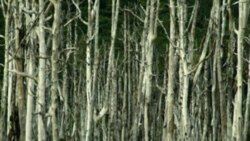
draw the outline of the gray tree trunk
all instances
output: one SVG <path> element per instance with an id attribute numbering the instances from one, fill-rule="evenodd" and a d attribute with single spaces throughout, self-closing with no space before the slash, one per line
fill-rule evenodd
<path id="1" fill-rule="evenodd" d="M 235 96 L 235 102 L 234 111 L 232 133 L 233 131 L 233 139 L 237 141 L 241 141 L 243 139 L 242 136 L 242 131 L 243 133 L 242 127 L 243 123 L 242 108 L 242 90 L 243 80 L 242 76 L 243 70 L 243 58 L 242 60 L 243 55 L 244 39 L 244 35 L 247 21 L 248 17 L 248 10 L 249 0 L 240 0 L 239 3 L 239 21 L 237 35 L 237 72 L 236 76 L 237 82 L 237 92 Z"/>
<path id="2" fill-rule="evenodd" d="M 171 0 L 170 1 L 170 41 L 169 45 L 168 64 L 168 75 L 167 90 L 167 94 L 165 100 L 165 108 L 164 127 L 163 134 L 165 134 L 165 136 L 163 136 L 163 141 L 173 141 L 174 139 L 174 97 L 175 92 L 174 91 L 175 86 L 174 81 L 175 83 L 176 68 L 177 58 L 175 49 L 176 43 L 176 20 L 177 16 L 176 18 L 175 5 L 176 7 L 175 1 Z"/>
<path id="3" fill-rule="evenodd" d="M 5 59 L 4 64 L 4 68 L 3 81 L 1 93 L 1 110 L 0 127 L 0 140 L 6 140 L 7 122 L 7 102 L 8 84 L 8 78 L 9 72 L 8 74 L 9 60 L 9 40 L 10 36 L 9 32 L 10 24 L 10 14 L 11 14 L 9 9 L 11 8 L 11 0 L 8 0 L 7 3 L 7 9 L 5 15 L 5 27 L 4 44 L 5 42 L 4 50 L 5 48 L 4 57 Z"/>
<path id="4" fill-rule="evenodd" d="M 19 123 L 20 127 L 25 127 L 26 115 L 25 101 L 26 99 L 24 91 L 24 79 L 23 75 L 19 74 L 20 73 L 24 72 L 24 65 L 23 67 L 24 61 L 24 42 L 25 44 L 24 38 L 23 23 L 22 24 L 23 16 L 23 11 L 24 5 L 23 1 L 15 0 L 14 3 L 14 4 L 16 7 L 14 11 L 15 11 L 14 17 L 15 25 L 15 50 L 16 54 L 15 59 L 15 65 L 17 74 L 16 77 L 16 89 L 15 87 L 16 92 L 16 96 L 18 108 Z M 25 128 L 22 128 L 20 131 L 20 140 L 25 140 Z"/>
<path id="5" fill-rule="evenodd" d="M 52 31 L 52 51 L 51 64 L 52 68 L 51 73 L 51 80 L 52 84 L 51 89 L 51 104 L 49 114 L 51 116 L 52 128 L 52 135 L 53 141 L 57 141 L 59 140 L 58 121 L 56 114 L 57 109 L 58 105 L 57 101 L 58 93 L 58 58 L 59 53 L 58 51 L 60 43 L 60 38 L 59 40 L 60 35 L 60 31 L 61 15 L 61 1 L 59 0 L 51 0 L 52 3 L 54 7 L 54 15 Z"/>

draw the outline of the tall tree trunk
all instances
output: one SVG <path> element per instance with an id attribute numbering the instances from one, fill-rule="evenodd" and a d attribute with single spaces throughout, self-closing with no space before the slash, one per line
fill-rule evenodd
<path id="1" fill-rule="evenodd" d="M 9 36 L 10 20 L 10 12 L 11 0 L 8 0 L 7 6 L 7 10 L 5 14 L 5 32 L 4 41 L 5 45 L 4 49 L 4 68 L 3 81 L 1 97 L 1 110 L 0 127 L 0 140 L 6 140 L 7 122 L 7 102 L 8 84 L 8 76 L 9 58 L 9 40 L 10 34 Z"/>
<path id="2" fill-rule="evenodd" d="M 116 127 L 117 109 L 116 105 L 117 101 L 117 96 L 116 89 L 115 70 L 115 51 L 114 53 L 116 37 L 117 33 L 117 29 L 119 13 L 120 4 L 120 0 L 112 0 L 112 6 L 111 31 L 111 44 L 110 48 L 109 57 L 108 70 L 107 83 L 111 83 L 112 84 L 106 86 L 109 86 L 110 106 L 109 104 L 110 116 L 109 126 L 110 136 L 110 141 L 118 140 L 117 136 L 118 134 Z"/>
<path id="3" fill-rule="evenodd" d="M 51 102 L 50 113 L 49 113 L 52 119 L 52 135 L 53 141 L 58 141 L 59 137 L 58 130 L 57 112 L 57 108 L 58 86 L 58 62 L 59 56 L 58 51 L 60 43 L 59 43 L 61 19 L 61 0 L 51 0 L 51 1 L 54 6 L 54 18 L 52 30 L 52 52 L 51 63 L 52 68 L 51 73 L 51 79 L 52 83 L 51 90 Z"/>
<path id="4" fill-rule="evenodd" d="M 7 105 L 8 103 L 7 110 L 7 136 L 9 135 L 12 128 L 11 123 L 12 108 L 12 103 L 14 95 L 13 92 L 14 94 L 14 89 L 12 88 L 16 85 L 12 84 L 16 81 L 14 81 L 15 79 L 14 80 L 15 76 L 14 73 L 9 72 L 8 77 L 8 101 Z M 14 61 L 10 61 L 8 64 L 8 69 L 13 70 L 14 68 Z M 11 58 L 11 55 L 9 55 L 9 58 Z M 10 48 L 9 49 L 10 51 Z"/>
<path id="5" fill-rule="evenodd" d="M 139 130 L 141 120 L 143 104 L 144 98 L 143 100 L 144 94 L 143 96 L 145 86 L 144 85 L 144 81 L 145 63 L 145 48 L 144 48 L 146 40 L 148 30 L 147 32 L 147 30 L 149 18 L 150 8 L 150 6 L 148 6 L 150 1 L 148 0 L 147 0 L 147 4 L 144 21 L 143 20 L 144 25 L 143 32 L 141 37 L 140 46 L 141 47 L 140 54 L 140 64 L 138 74 L 139 77 L 137 78 L 139 79 L 138 82 L 137 92 L 136 103 L 136 111 L 133 118 L 133 128 L 132 139 L 133 141 L 137 141 L 138 140 Z M 139 58 L 138 56 L 137 60 Z"/>
<path id="6" fill-rule="evenodd" d="M 29 46 L 27 55 L 28 57 L 27 61 L 28 67 L 27 66 L 28 71 L 28 75 L 33 76 L 34 76 L 35 68 L 35 42 L 36 44 L 35 40 L 36 38 L 34 30 L 31 24 L 34 20 L 35 19 L 35 15 L 33 13 L 31 16 L 27 15 L 25 15 L 26 17 L 26 29 L 31 30 L 30 36 L 28 36 L 26 44 Z M 33 84 L 35 84 L 33 79 L 28 78 L 27 81 L 27 103 L 26 123 L 26 129 L 25 140 L 27 141 L 31 141 L 33 137 L 32 132 L 33 115 L 34 103 L 33 105 L 35 90 L 34 92 L 35 85 Z M 26 9 L 31 9 L 35 11 L 35 5 L 36 7 L 35 1 L 32 1 L 31 5 L 28 0 L 26 0 Z"/>
<path id="7" fill-rule="evenodd" d="M 205 110 L 204 113 L 203 131 L 202 134 L 201 141 L 206 141 L 208 137 L 208 129 L 209 121 L 208 123 L 209 119 L 209 106 L 208 108 L 209 102 L 208 103 L 209 97 L 209 88 L 208 90 L 209 84 L 209 65 L 208 60 L 206 63 L 205 61 L 204 79 L 205 94 L 204 103 L 205 101 L 204 110 Z"/>
<path id="8" fill-rule="evenodd" d="M 94 6 L 93 11 L 94 9 L 95 15 L 95 22 L 94 33 L 95 37 L 94 42 L 94 56 L 93 71 L 92 84 L 93 102 L 93 110 L 95 107 L 98 108 L 99 104 L 97 100 L 98 92 L 98 87 L 100 84 L 98 82 L 98 72 L 100 60 L 100 56 L 99 41 L 99 18 L 100 4 L 100 0 L 96 0 Z M 99 136 L 100 132 L 97 126 L 96 126 L 98 121 L 96 120 L 94 120 L 94 137 Z M 96 140 L 96 138 L 93 139 Z M 106 110 L 106 107 L 105 108 Z"/>
<path id="9" fill-rule="evenodd" d="M 154 44 L 156 37 L 155 21 L 157 21 L 157 17 L 156 15 L 157 13 L 156 8 L 157 0 L 151 0 L 149 4 L 146 6 L 150 6 L 149 21 L 149 25 L 147 34 L 146 41 L 144 48 L 145 52 L 145 61 L 146 65 L 145 67 L 144 78 L 143 82 L 145 86 L 145 89 L 143 89 L 145 98 L 144 107 L 144 131 L 145 141 L 149 141 L 150 140 L 149 131 L 150 124 L 149 121 L 149 116 L 148 111 L 149 113 L 149 107 L 151 99 L 152 89 L 152 74 L 153 56 L 153 52 Z"/>
<path id="10" fill-rule="evenodd" d="M 7 7 L 7 11 L 5 14 L 5 25 L 4 42 L 4 70 L 2 87 L 1 100 L 1 109 L 0 127 L 1 125 L 0 134 L 0 140 L 6 140 L 7 130 L 7 124 L 6 124 L 8 119 L 7 118 L 7 102 L 8 84 L 8 77 L 9 59 L 9 41 L 10 33 L 9 35 L 10 21 L 10 10 L 11 2 L 12 1 L 8 0 Z"/>
<path id="11" fill-rule="evenodd" d="M 43 29 L 44 25 L 45 16 L 43 11 L 44 9 L 44 0 L 39 0 L 39 14 L 40 12 L 38 28 L 37 34 L 38 32 L 39 48 L 39 54 L 38 73 L 38 77 L 37 96 L 38 96 L 37 99 L 36 106 L 38 115 L 37 116 L 37 123 L 38 133 L 37 138 L 38 136 L 38 141 L 44 141 L 46 140 L 45 123 L 45 89 L 46 83 L 45 85 L 46 79 L 46 58 L 48 57 L 46 51 L 45 37 L 44 28 Z"/>
<path id="12" fill-rule="evenodd" d="M 248 89 L 247 94 L 246 107 L 244 121 L 243 137 L 243 141 L 245 141 L 249 140 L 249 129 L 250 125 L 249 127 L 250 110 L 250 64 L 248 61 L 248 87 L 247 85 Z M 249 61 L 250 59 L 250 54 L 249 56 Z"/>
<path id="13" fill-rule="evenodd" d="M 228 78 L 227 78 L 229 85 L 227 89 L 227 109 L 227 140 L 231 140 L 232 138 L 232 117 L 233 113 L 231 112 L 232 106 L 232 102 L 234 91 L 233 91 L 231 86 L 234 86 L 234 72 L 237 71 L 233 68 L 235 68 L 235 64 L 233 60 L 234 58 L 234 52 L 236 44 L 236 42 L 234 30 L 235 22 L 233 17 L 232 10 L 230 6 L 227 7 L 227 8 L 229 20 L 229 29 L 230 35 L 229 39 L 228 48 L 230 49 L 228 52 L 228 57 L 229 69 L 227 70 Z M 227 0 L 227 4 L 230 5 L 231 5 L 231 0 Z"/>
<path id="14" fill-rule="evenodd" d="M 121 124 L 122 128 L 121 133 L 121 141 L 123 141 L 127 140 L 127 126 L 126 122 L 129 122 L 127 118 L 128 114 L 128 112 L 127 107 L 128 109 L 127 103 L 130 104 L 127 100 L 128 98 L 128 73 L 130 72 L 126 72 L 128 69 L 129 71 L 128 65 L 126 62 L 123 67 L 124 72 L 123 77 L 124 84 L 123 85 L 122 103 L 121 116 Z M 123 37 L 124 55 L 124 60 L 126 60 L 129 64 L 128 57 L 129 52 L 128 49 L 128 37 L 127 39 L 128 31 L 128 24 L 127 26 L 128 20 L 128 16 L 127 12 L 124 12 L 123 15 L 124 15 L 123 26 Z M 121 77 L 120 80 L 121 82 Z"/>
<path id="15" fill-rule="evenodd" d="M 180 81 L 183 81 L 183 85 L 182 89 L 180 89 L 182 92 L 182 106 L 181 110 L 182 120 L 182 136 L 184 140 L 188 140 L 190 132 L 189 117 L 188 110 L 188 106 L 189 80 L 189 75 L 187 59 L 188 56 L 186 52 L 187 48 L 187 44 L 186 34 L 185 29 L 186 31 L 186 17 L 187 7 L 186 0 L 180 0 L 178 1 L 179 19 L 179 34 L 180 50 L 181 66 L 183 70 L 183 80 Z"/>
<path id="16" fill-rule="evenodd" d="M 239 3 L 239 21 L 237 35 L 237 72 L 236 76 L 237 82 L 237 92 L 235 96 L 234 116 L 233 119 L 233 139 L 237 141 L 241 141 L 242 139 L 242 125 L 243 121 L 242 112 L 242 90 L 243 80 L 242 76 L 243 66 L 243 59 L 244 36 L 246 25 L 248 17 L 248 10 L 249 0 L 240 0 Z"/>
<path id="17" fill-rule="evenodd" d="M 176 24 L 176 19 L 175 6 L 175 1 L 171 0 L 170 1 L 170 38 L 168 60 L 168 71 L 167 94 L 165 100 L 165 106 L 164 129 L 163 131 L 165 135 L 163 138 L 164 141 L 173 141 L 174 139 L 174 94 L 175 82 L 176 64 L 177 62 L 176 61 L 177 59 L 175 50 L 176 42 L 176 28 L 175 30 Z"/>
<path id="18" fill-rule="evenodd" d="M 226 140 L 226 112 L 224 109 L 226 108 L 225 104 L 225 96 L 226 96 L 223 89 L 222 74 L 221 57 L 222 49 L 221 49 L 224 33 L 222 33 L 224 28 L 221 26 L 223 26 L 221 20 L 221 15 L 220 11 L 221 5 L 219 0 L 215 0 L 217 1 L 214 1 L 215 7 L 215 30 L 216 38 L 215 53 L 217 57 L 216 58 L 217 62 L 216 60 L 217 66 L 216 64 L 217 71 L 218 87 L 220 98 L 220 111 L 221 129 L 221 139 L 224 141 Z"/>
<path id="19" fill-rule="evenodd" d="M 24 70 L 24 65 L 23 67 L 24 61 L 24 36 L 25 32 L 23 28 L 24 28 L 22 24 L 23 17 L 22 13 L 24 4 L 23 5 L 23 1 L 15 0 L 14 2 L 16 7 L 14 16 L 15 22 L 15 50 L 16 54 L 15 59 L 16 71 L 19 72 L 23 72 Z M 16 79 L 16 96 L 17 100 L 18 110 L 19 121 L 20 127 L 25 127 L 25 122 L 26 112 L 25 103 L 24 84 L 24 79 L 22 75 L 18 73 L 17 72 Z M 20 139 L 21 141 L 25 140 L 25 128 L 22 128 L 20 132 Z"/>
<path id="20" fill-rule="evenodd" d="M 87 115 L 86 132 L 86 141 L 90 141 L 91 140 L 93 124 L 92 125 L 93 117 L 93 98 L 92 87 L 92 74 L 91 69 L 92 63 L 91 58 L 91 50 L 93 50 L 93 38 L 92 40 L 93 32 L 93 25 L 95 13 L 94 12 L 93 5 L 94 5 L 93 1 L 89 0 L 88 1 L 88 29 L 87 33 L 88 39 L 87 37 L 86 60 L 86 85 L 87 103 Z"/>

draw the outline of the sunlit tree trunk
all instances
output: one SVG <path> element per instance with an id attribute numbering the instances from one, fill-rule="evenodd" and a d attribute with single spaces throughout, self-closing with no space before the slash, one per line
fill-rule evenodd
<path id="1" fill-rule="evenodd" d="M 90 141 L 92 137 L 93 119 L 93 111 L 94 107 L 93 103 L 94 95 L 92 92 L 92 67 L 92 57 L 91 52 L 93 49 L 93 32 L 94 20 L 95 12 L 93 6 L 94 8 L 94 3 L 92 0 L 88 0 L 88 26 L 87 37 L 86 60 L 86 85 L 87 103 L 87 114 L 86 137 L 86 141 Z"/>
<path id="2" fill-rule="evenodd" d="M 15 76 L 14 73 L 9 72 L 8 77 L 8 95 L 7 110 L 7 136 L 8 136 L 12 127 L 11 126 L 10 118 L 12 114 L 12 103 L 14 96 L 13 91 L 14 93 L 14 88 L 13 90 L 14 84 L 13 85 L 14 81 Z M 8 65 L 8 69 L 11 70 L 15 69 L 14 68 L 14 61 L 10 61 Z M 9 58 L 11 58 L 11 55 L 9 55 Z M 9 51 L 11 50 L 9 47 Z"/>
<path id="3" fill-rule="evenodd" d="M 32 30 L 31 31 L 30 36 L 27 37 L 27 41 L 26 42 L 28 46 L 27 61 L 28 66 L 27 67 L 28 75 L 33 76 L 34 76 L 35 68 L 35 50 L 36 38 L 32 23 L 33 23 L 34 19 L 35 19 L 35 15 L 33 14 L 30 16 L 26 14 L 25 16 L 26 18 L 26 29 Z M 25 140 L 27 141 L 31 141 L 33 137 L 32 132 L 33 114 L 34 104 L 35 85 L 34 85 L 35 83 L 33 79 L 27 78 L 27 104 L 26 123 L 26 129 Z M 25 2 L 26 6 L 24 7 L 29 10 L 32 8 L 35 12 L 35 5 L 36 7 L 35 1 L 32 1 L 32 3 L 28 3 L 30 2 L 27 0 Z"/>
<path id="4" fill-rule="evenodd" d="M 38 136 L 37 134 L 38 141 L 44 141 L 46 140 L 45 123 L 45 98 L 46 74 L 46 60 L 48 56 L 47 57 L 46 50 L 45 37 L 44 26 L 44 22 L 45 18 L 43 10 L 44 10 L 44 0 L 39 0 L 39 14 L 40 12 L 38 27 L 37 33 L 39 42 L 39 53 L 38 72 L 38 82 L 37 91 L 36 112 L 40 114 L 37 115 L 37 122 Z"/>
<path id="5" fill-rule="evenodd" d="M 248 12 L 249 0 L 240 0 L 238 6 L 239 4 L 239 21 L 237 35 L 237 72 L 236 76 L 237 82 L 237 92 L 235 96 L 234 117 L 233 115 L 233 131 L 232 129 L 233 135 L 233 139 L 237 141 L 242 141 L 242 127 L 243 123 L 242 108 L 242 90 L 243 80 L 242 76 L 243 68 L 243 55 L 244 39 L 244 35 L 248 17 Z"/>
<path id="6" fill-rule="evenodd" d="M 190 131 L 188 107 L 188 103 L 189 77 L 188 63 L 187 62 L 188 57 L 186 52 L 187 48 L 187 43 L 186 34 L 185 30 L 186 30 L 186 20 L 187 5 L 185 0 L 180 0 L 178 1 L 179 21 L 179 32 L 180 52 L 181 64 L 181 69 L 183 69 L 183 80 L 180 81 L 183 81 L 183 85 L 182 89 L 180 89 L 182 92 L 182 105 L 181 109 L 182 127 L 182 136 L 184 140 L 187 140 L 189 137 Z"/>
<path id="7" fill-rule="evenodd" d="M 176 62 L 177 59 L 175 50 L 176 42 L 176 15 L 175 11 L 176 7 L 175 2 L 174 0 L 170 0 L 170 7 L 169 5 L 170 11 L 170 41 L 169 45 L 168 62 L 168 72 L 167 93 L 165 100 L 165 108 L 164 127 L 163 134 L 165 134 L 165 136 L 163 136 L 163 141 L 173 141 L 174 139 L 174 95 L 175 93 L 174 91 L 175 85 Z"/>

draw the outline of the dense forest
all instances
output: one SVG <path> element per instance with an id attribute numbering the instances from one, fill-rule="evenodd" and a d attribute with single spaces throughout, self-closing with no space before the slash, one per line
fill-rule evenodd
<path id="1" fill-rule="evenodd" d="M 248 19 L 250 7 L 250 0 L 0 0 L 0 141 L 250 141 L 250 28 Z"/>

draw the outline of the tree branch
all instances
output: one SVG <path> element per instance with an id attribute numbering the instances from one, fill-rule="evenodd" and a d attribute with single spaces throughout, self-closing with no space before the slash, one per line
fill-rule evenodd
<path id="1" fill-rule="evenodd" d="M 19 72 L 15 70 L 10 70 L 8 69 L 9 72 L 15 73 L 24 77 L 26 77 L 32 79 L 36 82 L 37 82 L 37 78 L 35 78 L 35 77 L 28 74 L 24 72 Z M 1 65 L 2 65 L 2 64 L 1 63 Z"/>

